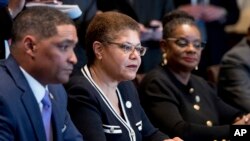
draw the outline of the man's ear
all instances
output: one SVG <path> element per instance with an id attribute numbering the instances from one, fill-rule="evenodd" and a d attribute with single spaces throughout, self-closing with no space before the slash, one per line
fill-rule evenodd
<path id="1" fill-rule="evenodd" d="M 25 48 L 25 52 L 31 56 L 34 57 L 34 53 L 36 52 L 36 48 L 35 39 L 33 36 L 28 36 L 30 35 L 26 36 L 23 40 L 24 48 Z"/>
<path id="2" fill-rule="evenodd" d="M 102 43 L 98 41 L 94 41 L 93 46 L 93 50 L 95 55 L 97 59 L 101 60 L 103 56 L 103 47 Z"/>

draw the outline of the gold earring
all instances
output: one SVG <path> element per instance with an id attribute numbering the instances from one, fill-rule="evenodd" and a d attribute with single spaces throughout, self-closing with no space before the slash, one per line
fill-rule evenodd
<path id="1" fill-rule="evenodd" d="M 167 53 L 165 51 L 162 55 L 162 61 L 161 65 L 163 66 L 167 65 Z"/>

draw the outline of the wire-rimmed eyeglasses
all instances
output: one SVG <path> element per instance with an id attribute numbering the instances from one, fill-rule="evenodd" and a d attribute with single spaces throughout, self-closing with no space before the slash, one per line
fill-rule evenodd
<path id="1" fill-rule="evenodd" d="M 198 49 L 202 49 L 205 48 L 206 44 L 205 42 L 202 42 L 198 40 L 192 41 L 187 40 L 189 39 L 184 38 L 180 37 L 182 38 L 166 38 L 166 40 L 174 41 L 176 45 L 177 45 L 182 48 L 186 47 L 191 43 L 194 47 Z"/>
<path id="2" fill-rule="evenodd" d="M 140 56 L 144 56 L 147 50 L 147 48 L 142 46 L 140 45 L 142 44 L 134 45 L 130 43 L 125 42 L 127 43 L 119 43 L 107 41 L 108 44 L 112 44 L 116 45 L 122 49 L 125 53 L 131 53 L 135 51 L 136 50 L 139 54 Z"/>

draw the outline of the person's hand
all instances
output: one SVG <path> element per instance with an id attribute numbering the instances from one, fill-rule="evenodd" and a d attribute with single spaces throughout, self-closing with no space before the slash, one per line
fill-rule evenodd
<path id="1" fill-rule="evenodd" d="M 203 6 L 197 5 L 185 5 L 178 7 L 178 10 L 184 11 L 185 12 L 192 16 L 196 19 L 201 19 L 202 17 L 202 10 Z"/>
<path id="2" fill-rule="evenodd" d="M 163 26 L 161 21 L 157 20 L 151 20 L 149 24 L 150 27 L 156 29 L 154 30 L 162 31 L 163 30 Z"/>
<path id="3" fill-rule="evenodd" d="M 174 137 L 173 139 L 166 139 L 162 141 L 184 141 L 182 139 L 178 137 Z"/>
<path id="4" fill-rule="evenodd" d="M 15 18 L 18 13 L 21 12 L 24 6 L 25 2 L 25 0 L 9 0 L 8 8 L 11 16 L 13 17 L 11 18 Z"/>
<path id="5" fill-rule="evenodd" d="M 232 124 L 235 125 L 250 125 L 250 113 L 241 117 L 238 117 L 236 118 L 234 123 Z"/>
<path id="6" fill-rule="evenodd" d="M 142 32 L 147 32 L 148 30 L 143 24 L 139 23 L 140 32 L 141 32 L 144 33 Z"/>
<path id="7" fill-rule="evenodd" d="M 141 41 L 145 41 L 151 39 L 152 37 L 153 30 L 144 26 L 143 24 L 139 23 L 140 31 L 140 39 Z"/>
<path id="8" fill-rule="evenodd" d="M 150 28 L 153 30 L 152 35 L 152 40 L 156 41 L 160 41 L 162 39 L 162 35 L 163 27 L 162 22 L 158 20 L 151 20 L 149 24 Z"/>
<path id="9" fill-rule="evenodd" d="M 203 6 L 202 15 L 202 19 L 207 22 L 210 22 L 223 19 L 226 16 L 227 12 L 224 8 L 212 5 L 206 5 L 208 6 Z"/>

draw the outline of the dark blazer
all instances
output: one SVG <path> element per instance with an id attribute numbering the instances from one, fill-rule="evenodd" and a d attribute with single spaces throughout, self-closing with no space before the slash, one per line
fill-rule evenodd
<path id="1" fill-rule="evenodd" d="M 236 107 L 245 111 L 246 112 L 250 112 L 250 60 L 250 44 L 248 43 L 246 38 L 244 38 L 234 47 L 225 54 L 220 65 L 219 82 L 218 86 L 219 94 L 222 98 L 224 100 L 230 104 Z"/>
<path id="2" fill-rule="evenodd" d="M 145 111 L 152 123 L 162 131 L 169 134 L 171 137 L 178 136 L 182 138 L 186 141 L 211 141 L 215 139 L 219 140 L 229 138 L 229 125 L 233 122 L 236 117 L 242 114 L 240 111 L 223 102 L 222 100 L 217 97 L 216 92 L 207 82 L 200 77 L 193 75 L 192 74 L 190 80 L 187 85 L 185 85 L 178 81 L 170 71 L 167 68 L 159 67 L 152 71 L 148 73 L 142 81 L 141 86 L 140 93 L 142 105 Z"/>
<path id="3" fill-rule="evenodd" d="M 77 71 L 66 86 L 66 90 L 68 91 L 69 97 L 68 109 L 72 118 L 72 120 L 87 141 L 136 141 L 156 141 L 162 141 L 163 139 L 168 137 L 160 132 L 155 128 L 152 125 L 146 116 L 139 103 L 138 98 L 137 92 L 134 86 L 131 81 L 121 82 L 118 87 L 120 93 L 117 93 L 119 99 L 119 103 L 121 107 L 122 117 L 117 114 L 114 110 L 111 105 L 102 93 L 96 87 L 89 79 L 91 79 L 87 74 L 88 70 L 81 69 L 84 72 Z"/>
<path id="4" fill-rule="evenodd" d="M 9 39 L 11 35 L 12 23 L 12 19 L 6 7 L 2 7 L 1 9 L 0 7 L 0 59 L 6 58 L 5 57 L 5 51 L 4 44 L 4 40 Z"/>
<path id="5" fill-rule="evenodd" d="M 97 8 L 102 11 L 118 11 L 127 15 L 138 21 L 138 17 L 133 9 L 133 7 L 129 4 L 128 0 L 97 0 Z"/>
<path id="6" fill-rule="evenodd" d="M 148 26 L 150 21 L 154 19 L 155 20 L 159 20 L 161 21 L 164 15 L 169 12 L 175 9 L 173 1 L 175 0 L 133 0 L 133 2 L 132 7 L 136 14 L 138 18 L 138 22 L 139 22 L 145 25 L 146 26 Z"/>
<path id="7" fill-rule="evenodd" d="M 44 130 L 43 123 L 39 106 L 31 89 L 28 83 L 14 58 L 10 55 L 7 60 L 0 60 L 0 126 L 0 141 L 46 141 L 45 131 Z M 49 85 L 48 87 L 50 92 L 53 96 L 52 101 L 52 119 L 53 133 L 54 141 L 82 141 L 81 135 L 74 126 L 66 109 L 67 103 L 67 97 L 66 93 L 64 89 L 61 85 Z"/>

